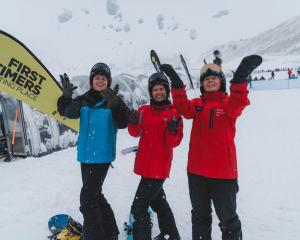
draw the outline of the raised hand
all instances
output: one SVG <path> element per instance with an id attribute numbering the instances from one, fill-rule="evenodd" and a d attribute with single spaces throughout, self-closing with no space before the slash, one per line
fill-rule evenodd
<path id="1" fill-rule="evenodd" d="M 68 99 L 72 98 L 72 95 L 75 89 L 76 91 L 77 87 L 78 86 L 74 86 L 72 83 L 71 84 L 68 76 L 65 72 L 63 75 L 60 75 L 61 82 L 62 84 L 63 92 L 63 96 Z"/>
<path id="2" fill-rule="evenodd" d="M 161 65 L 161 69 L 170 79 L 171 83 L 171 87 L 174 88 L 180 88 L 184 87 L 184 85 L 182 81 L 179 76 L 174 69 L 170 64 L 163 64 Z"/>
<path id="3" fill-rule="evenodd" d="M 250 76 L 254 69 L 256 69 L 262 62 L 262 57 L 258 55 L 252 55 L 244 57 L 234 74 L 233 78 L 231 82 L 239 84 L 239 83 L 243 83 L 247 82 L 249 76 Z"/>

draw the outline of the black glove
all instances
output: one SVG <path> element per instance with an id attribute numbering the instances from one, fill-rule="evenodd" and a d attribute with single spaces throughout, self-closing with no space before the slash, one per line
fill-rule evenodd
<path id="1" fill-rule="evenodd" d="M 238 84 L 247 82 L 248 77 L 250 76 L 254 69 L 258 67 L 262 62 L 262 57 L 258 55 L 249 55 L 251 56 L 244 57 L 234 74 L 233 78 L 231 82 L 231 83 L 235 83 Z"/>
<path id="2" fill-rule="evenodd" d="M 72 97 L 72 95 L 75 89 L 77 89 L 77 86 L 75 86 L 71 83 L 70 82 L 68 75 L 65 73 L 62 75 L 60 75 L 61 83 L 62 83 L 63 93 L 64 98 L 69 99 L 73 98 Z"/>
<path id="3" fill-rule="evenodd" d="M 173 133 L 176 133 L 178 129 L 180 121 L 181 121 L 181 116 L 180 118 L 176 118 L 175 116 L 168 122 L 167 126 L 168 130 Z"/>
<path id="4" fill-rule="evenodd" d="M 100 96 L 107 102 L 108 108 L 114 108 L 118 105 L 119 101 L 118 93 L 119 89 L 119 85 L 118 84 L 114 87 L 113 91 L 111 88 L 107 88 L 104 90 L 100 92 Z"/>
<path id="5" fill-rule="evenodd" d="M 137 113 L 137 112 L 133 110 L 129 112 L 128 117 L 128 123 L 134 125 L 138 124 L 140 122 L 141 118 L 141 113 Z"/>
<path id="6" fill-rule="evenodd" d="M 182 81 L 172 66 L 168 64 L 163 64 L 161 65 L 161 69 L 170 79 L 171 83 L 171 87 L 174 88 L 180 88 L 184 87 L 184 85 Z"/>

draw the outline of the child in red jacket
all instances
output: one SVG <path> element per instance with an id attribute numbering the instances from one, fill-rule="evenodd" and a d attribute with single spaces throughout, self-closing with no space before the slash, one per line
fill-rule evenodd
<path id="1" fill-rule="evenodd" d="M 219 226 L 222 232 L 222 240 L 242 240 L 241 222 L 236 212 L 236 195 L 238 191 L 236 150 L 234 141 L 235 133 L 235 124 L 237 119 L 241 114 L 245 107 L 250 104 L 248 99 L 247 80 L 252 71 L 261 64 L 262 58 L 256 55 L 252 55 L 244 58 L 235 73 L 230 85 L 230 97 L 226 92 L 226 83 L 225 76 L 220 66 L 215 64 L 207 64 L 201 69 L 200 82 L 202 97 L 188 100 L 183 83 L 171 65 L 166 64 L 162 65 L 162 69 L 171 80 L 172 94 L 174 105 L 178 112 L 188 119 L 193 119 L 193 124 L 191 132 L 187 171 L 188 171 L 188 176 L 190 196 L 192 207 L 192 240 L 211 240 L 212 211 L 211 202 L 213 202 L 215 210 L 220 222 Z"/>
<path id="2" fill-rule="evenodd" d="M 148 88 L 151 99 L 150 104 L 141 106 L 137 111 L 133 111 L 130 115 L 128 128 L 130 135 L 140 138 L 134 166 L 134 172 L 142 177 L 138 187 L 131 209 L 134 218 L 133 229 L 133 240 L 151 240 L 151 224 L 148 212 L 149 205 L 157 214 L 159 226 L 161 233 L 154 239 L 161 240 L 166 239 L 179 240 L 180 238 L 172 211 L 167 201 L 163 186 L 164 181 L 169 176 L 173 154 L 173 148 L 179 145 L 183 136 L 183 125 L 181 117 L 171 103 L 169 99 L 170 87 L 167 78 L 161 73 L 155 73 L 150 76 L 148 84 Z"/>

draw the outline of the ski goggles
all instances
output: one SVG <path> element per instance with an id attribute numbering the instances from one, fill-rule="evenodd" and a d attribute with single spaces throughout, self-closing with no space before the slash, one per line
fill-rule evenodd
<path id="1" fill-rule="evenodd" d="M 209 63 L 211 64 L 206 64 L 201 68 L 200 73 L 200 83 L 202 83 L 206 77 L 207 77 L 211 75 L 216 75 L 220 77 L 221 81 L 225 81 L 225 76 L 223 72 L 222 71 L 222 67 L 216 64 Z"/>
<path id="2" fill-rule="evenodd" d="M 212 72 L 216 72 L 214 73 L 218 74 L 222 73 L 222 69 L 221 66 L 220 66 L 216 64 L 210 63 L 211 64 L 206 64 L 202 67 L 200 71 L 200 75 L 207 73 L 209 69 Z"/>

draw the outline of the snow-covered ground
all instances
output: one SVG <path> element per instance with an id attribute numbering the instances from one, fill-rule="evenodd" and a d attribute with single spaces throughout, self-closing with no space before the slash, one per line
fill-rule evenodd
<path id="1" fill-rule="evenodd" d="M 238 122 L 236 141 L 238 154 L 240 191 L 238 195 L 238 211 L 243 224 L 244 239 L 300 240 L 300 229 L 299 225 L 300 213 L 299 201 L 300 197 L 300 184 L 299 180 L 300 158 L 300 114 L 298 107 L 300 100 L 300 89 L 288 89 L 290 90 L 256 91 L 250 91 L 251 106 L 247 108 Z M 80 168 L 76 160 L 76 148 L 71 148 L 40 158 L 29 158 L 8 163 L 0 162 L 0 233 L 1 239 L 17 240 L 21 238 L 25 240 L 38 240 L 45 239 L 48 234 L 47 223 L 49 217 L 58 213 L 67 213 L 82 221 L 82 217 L 78 209 L 81 184 Z M 121 155 L 120 150 L 126 147 L 135 145 L 138 140 L 129 136 L 127 130 L 122 130 L 118 133 L 117 158 L 109 172 L 103 190 L 114 210 L 121 233 L 120 239 L 124 239 L 123 224 L 126 220 L 139 181 L 139 177 L 132 172 L 135 154 Z M 189 199 L 186 172 L 188 145 L 191 125 L 191 121 L 185 121 L 183 141 L 179 147 L 175 149 L 171 177 L 165 183 L 166 194 L 174 213 L 183 240 L 191 239 L 190 203 Z M 213 230 L 213 239 L 220 239 L 220 233 L 216 217 L 214 217 Z M 153 236 L 159 231 L 155 223 L 153 230 Z"/>

